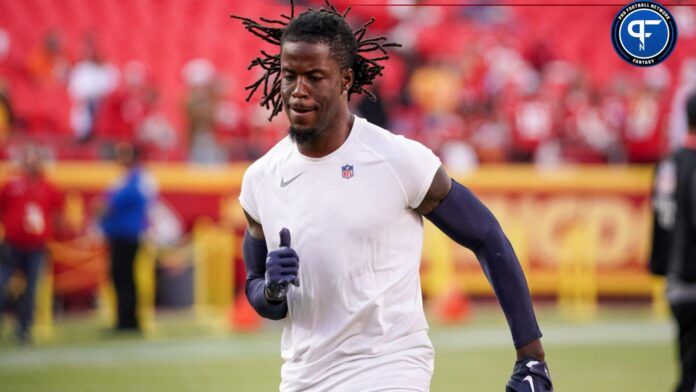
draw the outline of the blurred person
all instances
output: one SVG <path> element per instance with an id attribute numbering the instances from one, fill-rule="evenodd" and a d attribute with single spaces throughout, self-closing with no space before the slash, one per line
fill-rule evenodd
<path id="1" fill-rule="evenodd" d="M 21 66 L 15 62 L 11 55 L 10 48 L 11 50 L 11 38 L 8 32 L 4 29 L 0 27 L 0 76 L 8 78 L 20 76 L 21 72 Z"/>
<path id="2" fill-rule="evenodd" d="M 500 110 L 497 105 L 492 104 L 489 108 L 484 108 L 484 115 L 482 121 L 476 125 L 472 137 L 472 143 L 476 149 L 477 155 L 482 163 L 499 163 L 507 161 L 507 152 L 510 147 L 510 131 L 508 122 L 506 122 Z"/>
<path id="3" fill-rule="evenodd" d="M 490 7 L 484 6 L 482 7 L 457 7 L 458 14 L 473 21 L 477 24 L 486 25 L 492 28 L 503 29 L 508 24 L 514 23 L 515 19 L 515 14 L 510 9 L 503 7 Z M 485 1 L 480 4 L 485 4 L 489 1 Z"/>
<path id="4" fill-rule="evenodd" d="M 108 241 L 110 257 L 110 271 L 116 294 L 117 304 L 117 320 L 115 328 L 118 331 L 140 331 L 140 326 L 137 316 L 137 295 L 134 274 L 134 262 L 141 244 L 142 237 L 148 226 L 147 214 L 149 206 L 156 196 L 156 184 L 140 164 L 140 151 L 130 144 L 122 142 L 115 147 L 115 160 L 125 168 L 126 172 L 117 185 L 110 190 L 106 197 L 106 203 L 101 220 L 101 227 Z"/>
<path id="5" fill-rule="evenodd" d="M 7 297 L 5 291 L 8 282 L 15 270 L 21 270 L 26 280 L 25 290 L 17 306 L 18 324 L 16 336 L 21 343 L 30 343 L 37 285 L 45 262 L 46 244 L 53 234 L 55 225 L 58 225 L 63 205 L 63 197 L 53 183 L 46 179 L 43 169 L 43 161 L 38 147 L 34 145 L 26 145 L 20 151 L 19 161 L 21 169 L 17 175 L 9 179 L 0 190 L 0 214 L 5 231 L 4 247 L 0 264 L 0 315 L 4 309 Z"/>
<path id="6" fill-rule="evenodd" d="M 609 163 L 625 163 L 627 159 L 624 146 L 620 137 L 622 128 L 626 119 L 626 103 L 614 86 L 602 93 L 600 108 L 601 116 L 608 127 L 615 136 L 608 147 L 607 156 Z"/>
<path id="7" fill-rule="evenodd" d="M 528 60 L 530 65 L 538 72 L 543 72 L 546 67 L 555 60 L 554 48 L 550 45 L 547 38 L 549 33 L 551 35 L 553 30 L 549 27 L 544 31 L 540 32 L 538 37 L 527 43 L 525 50 L 525 56 Z"/>
<path id="8" fill-rule="evenodd" d="M 8 32 L 4 29 L 0 28 L 0 62 L 5 61 L 9 56 L 10 49 L 11 45 L 11 40 Z"/>
<path id="9" fill-rule="evenodd" d="M 429 123 L 426 127 L 427 131 L 425 145 L 432 146 L 434 150 L 439 152 L 443 165 L 457 173 L 462 173 L 470 171 L 474 169 L 478 166 L 478 158 L 476 152 L 470 144 L 470 129 L 476 121 L 472 118 L 466 119 L 457 114 L 446 114 L 430 118 Z"/>
<path id="10" fill-rule="evenodd" d="M 32 76 L 37 80 L 42 81 L 49 81 L 61 83 L 66 82 L 70 71 L 70 63 L 63 50 L 63 46 L 59 34 L 55 31 L 50 31 L 44 37 L 40 44 L 31 49 L 27 62 L 27 67 Z"/>
<path id="11" fill-rule="evenodd" d="M 148 148 L 148 156 L 156 152 L 161 153 L 167 153 L 172 151 L 176 146 L 178 137 L 176 131 L 166 115 L 162 112 L 158 94 L 153 90 L 148 100 L 152 106 L 148 113 L 144 118 L 137 129 L 136 139 L 138 143 Z"/>
<path id="12" fill-rule="evenodd" d="M 444 64 L 442 65 L 425 65 L 416 69 L 411 76 L 408 86 L 412 100 L 429 115 L 437 115 L 454 111 L 458 104 L 461 92 L 459 72 L 451 66 Z"/>
<path id="13" fill-rule="evenodd" d="M 666 140 L 661 130 L 666 116 L 665 100 L 661 89 L 653 87 L 642 82 L 629 94 L 628 99 L 626 118 L 623 135 L 623 141 L 629 162 L 634 163 L 655 163 L 663 153 Z"/>
<path id="14" fill-rule="evenodd" d="M 566 145 L 564 151 L 564 158 L 569 161 L 583 163 L 600 163 L 615 162 L 620 155 L 616 151 L 620 145 L 620 128 L 611 126 L 610 110 L 606 109 L 600 92 L 591 90 L 580 90 L 571 95 L 575 98 L 567 100 L 565 128 L 562 134 L 563 140 Z"/>
<path id="15" fill-rule="evenodd" d="M 0 78 L 0 145 L 6 141 L 12 132 L 15 120 L 15 116 L 11 99 L 6 81 Z"/>
<path id="16" fill-rule="evenodd" d="M 101 137 L 114 142 L 132 140 L 136 135 L 136 131 L 150 110 L 152 96 L 154 88 L 147 83 L 146 67 L 140 61 L 130 61 L 123 68 L 123 84 L 104 97 L 100 115 L 94 129 Z"/>
<path id="17" fill-rule="evenodd" d="M 216 139 L 215 130 L 216 115 L 219 101 L 219 86 L 217 78 L 217 72 L 213 64 L 207 59 L 198 58 L 190 61 L 183 67 L 182 74 L 188 88 L 185 106 L 188 128 L 189 158 L 192 162 L 203 163 L 218 163 L 226 160 L 225 152 L 219 147 Z"/>
<path id="18" fill-rule="evenodd" d="M 0 145 L 6 140 L 13 128 L 20 128 L 23 124 L 22 119 L 17 115 L 16 108 L 17 101 L 12 102 L 10 92 L 14 91 L 24 74 L 23 64 L 20 64 L 12 55 L 11 50 L 11 38 L 8 32 L 0 27 Z"/>
<path id="19" fill-rule="evenodd" d="M 149 79 L 146 66 L 138 61 L 130 61 L 123 67 L 123 84 L 104 99 L 101 112 L 96 125 L 96 131 L 102 141 L 106 141 L 109 146 L 108 153 L 112 152 L 112 147 L 119 142 L 131 141 L 137 144 L 141 152 L 151 158 L 156 157 L 162 158 L 175 147 L 177 140 L 176 132 L 163 112 L 159 92 L 157 88 Z"/>
<path id="20" fill-rule="evenodd" d="M 544 99 L 541 94 L 536 92 L 523 97 L 513 109 L 512 128 L 513 143 L 512 144 L 512 159 L 516 162 L 530 162 L 534 160 L 538 147 L 553 139 L 554 135 L 555 118 L 554 105 L 550 102 Z"/>
<path id="21" fill-rule="evenodd" d="M 84 53 L 83 59 L 73 67 L 70 73 L 68 83 L 68 91 L 73 105 L 71 110 L 70 121 L 75 137 L 80 141 L 86 141 L 92 137 L 99 108 L 103 98 L 113 91 L 118 84 L 119 74 L 117 69 L 111 64 L 107 63 L 97 49 L 92 38 L 88 37 L 85 41 L 83 49 Z"/>
<path id="22" fill-rule="evenodd" d="M 218 143 L 226 152 L 230 161 L 250 160 L 247 156 L 248 145 L 250 136 L 246 117 L 243 110 L 235 100 L 231 97 L 226 97 L 218 103 L 215 117 L 216 121 L 216 134 Z"/>
<path id="23" fill-rule="evenodd" d="M 71 100 L 66 86 L 71 66 L 70 61 L 65 52 L 61 38 L 56 30 L 50 30 L 31 48 L 27 57 L 22 62 L 22 68 L 24 75 L 13 83 L 18 99 L 17 105 L 23 119 L 21 123 L 28 132 L 44 134 L 70 134 L 70 114 Z"/>
<path id="24" fill-rule="evenodd" d="M 483 89 L 488 96 L 494 96 L 505 92 L 509 87 L 513 87 L 524 95 L 530 95 L 538 91 L 541 80 L 541 76 L 522 55 L 518 49 L 497 40 L 491 40 L 482 50 L 482 56 L 484 60 L 485 69 L 482 82 Z"/>
<path id="25" fill-rule="evenodd" d="M 686 112 L 685 114 L 686 101 L 692 91 L 696 91 L 696 57 L 691 57 L 684 60 L 681 65 L 678 81 L 672 100 L 668 123 L 668 130 L 669 149 L 672 151 L 682 146 L 685 137 L 688 129 Z M 682 31 L 680 26 L 680 32 Z"/>
<path id="26" fill-rule="evenodd" d="M 693 392 L 696 388 L 696 240 L 696 172 L 696 92 L 692 92 L 686 103 L 688 133 L 682 146 L 658 164 L 653 189 L 654 228 L 652 253 L 649 266 L 653 273 L 667 277 L 667 298 L 677 325 L 678 335 L 677 341 L 680 364 L 680 379 L 674 391 L 679 392 Z"/>
<path id="27" fill-rule="evenodd" d="M 251 63 L 266 70 L 251 89 L 277 77 L 280 83 L 265 85 L 262 100 L 275 116 L 283 109 L 290 122 L 289 134 L 245 171 L 239 200 L 249 223 L 243 241 L 244 259 L 247 272 L 246 295 L 254 309 L 265 318 L 283 321 L 281 391 L 313 389 L 363 391 L 390 390 L 429 391 L 433 368 L 433 348 L 427 334 L 428 327 L 423 310 L 419 272 L 424 215 L 457 242 L 473 250 L 484 267 L 509 322 L 518 358 L 507 391 L 552 391 L 532 302 L 523 272 L 511 246 L 493 215 L 471 192 L 448 176 L 436 155 L 419 143 L 393 134 L 352 114 L 347 106 L 350 95 L 364 92 L 383 68 L 378 61 L 365 59 L 374 50 L 381 56 L 387 56 L 387 48 L 395 46 L 382 38 L 364 39 L 367 24 L 354 32 L 339 12 L 328 3 L 329 8 L 309 10 L 279 25 L 264 26 L 253 20 L 240 17 L 246 29 L 281 47 L 279 57 L 267 54 Z"/>

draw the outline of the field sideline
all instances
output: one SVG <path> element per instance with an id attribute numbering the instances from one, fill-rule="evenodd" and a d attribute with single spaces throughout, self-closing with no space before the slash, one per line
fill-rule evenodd
<path id="1" fill-rule="evenodd" d="M 272 325 L 259 334 L 224 334 L 194 323 L 189 317 L 171 316 L 158 317 L 159 324 L 157 333 L 145 339 L 134 337 L 106 337 L 92 319 L 81 320 L 69 319 L 58 322 L 58 341 L 35 347 L 24 348 L 11 345 L 6 336 L 0 345 L 0 391 L 276 391 L 279 379 L 279 329 Z M 655 320 L 644 310 L 619 310 L 603 311 L 595 321 L 579 323 L 565 321 L 553 311 L 540 311 L 547 355 L 557 391 L 669 391 L 676 377 L 672 340 L 673 332 L 668 320 Z M 430 335 L 436 348 L 436 370 L 431 391 L 502 391 L 514 361 L 508 333 L 500 315 L 493 309 L 483 309 L 472 323 L 462 326 L 433 326 Z"/>

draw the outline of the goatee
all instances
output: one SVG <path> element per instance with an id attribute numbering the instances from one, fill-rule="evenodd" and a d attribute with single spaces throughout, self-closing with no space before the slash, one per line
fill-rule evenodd
<path id="1" fill-rule="evenodd" d="M 309 128 L 300 130 L 300 129 L 293 127 L 289 127 L 289 134 L 291 138 L 295 143 L 300 144 L 304 144 L 311 143 L 319 139 L 320 133 L 317 128 Z"/>

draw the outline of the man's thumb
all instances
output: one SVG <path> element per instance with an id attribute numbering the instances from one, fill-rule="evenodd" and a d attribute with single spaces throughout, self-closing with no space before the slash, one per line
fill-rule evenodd
<path id="1" fill-rule="evenodd" d="M 290 232 L 287 228 L 283 228 L 280 232 L 280 246 L 283 247 L 290 247 L 291 243 L 291 237 Z"/>

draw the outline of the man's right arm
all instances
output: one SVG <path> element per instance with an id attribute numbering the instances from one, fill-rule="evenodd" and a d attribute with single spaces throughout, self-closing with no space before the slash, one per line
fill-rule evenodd
<path id="1" fill-rule="evenodd" d="M 287 311 L 287 301 L 284 299 L 278 302 L 267 301 L 265 292 L 266 288 L 265 274 L 266 272 L 266 260 L 268 253 L 262 226 L 257 222 L 245 211 L 245 214 L 248 224 L 243 241 L 243 256 L 247 275 L 245 287 L 245 292 L 249 302 L 259 315 L 265 318 L 276 320 L 286 317 Z"/>

